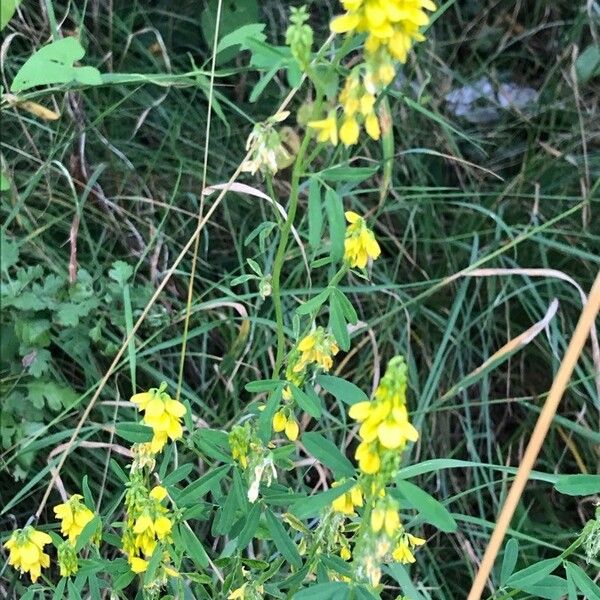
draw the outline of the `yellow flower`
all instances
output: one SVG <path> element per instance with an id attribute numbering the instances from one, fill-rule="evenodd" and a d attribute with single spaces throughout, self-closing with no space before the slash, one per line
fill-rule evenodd
<path id="1" fill-rule="evenodd" d="M 392 556 L 395 561 L 402 563 L 415 563 L 415 558 L 406 542 L 402 540 L 396 547 L 392 553 Z"/>
<path id="2" fill-rule="evenodd" d="M 142 558 L 133 556 L 129 561 L 131 569 L 133 572 L 138 574 L 146 571 L 148 566 L 148 561 Z"/>
<path id="3" fill-rule="evenodd" d="M 293 419 L 288 419 L 285 428 L 285 433 L 290 441 L 294 441 L 298 438 L 299 432 L 299 426 L 297 422 Z"/>
<path id="4" fill-rule="evenodd" d="M 407 540 L 409 544 L 413 547 L 424 545 L 426 542 L 426 540 L 422 538 L 417 537 L 410 534 L 407 534 Z"/>
<path id="5" fill-rule="evenodd" d="M 340 129 L 339 136 L 341 141 L 347 146 L 353 145 L 358 142 L 359 136 L 360 131 L 358 122 L 355 118 L 351 116 L 347 116 L 344 120 Z"/>
<path id="6" fill-rule="evenodd" d="M 274 432 L 280 432 L 285 430 L 287 423 L 287 418 L 285 414 L 281 411 L 277 411 L 273 417 L 272 424 Z"/>
<path id="7" fill-rule="evenodd" d="M 346 230 L 345 239 L 345 248 L 344 259 L 354 268 L 365 268 L 369 259 L 376 260 L 381 253 L 380 247 L 373 233 L 367 226 L 365 220 L 356 213 L 352 211 L 348 211 L 344 214 L 349 224 Z"/>
<path id="8" fill-rule="evenodd" d="M 300 373 L 310 364 L 315 363 L 325 371 L 329 371 L 333 364 L 332 356 L 334 356 L 338 353 L 339 349 L 331 335 L 326 332 L 322 327 L 317 327 L 315 330 L 300 340 L 297 346 L 300 356 L 296 363 L 293 367 L 292 371 L 296 373 Z"/>
<path id="9" fill-rule="evenodd" d="M 351 559 L 352 555 L 350 549 L 346 546 L 345 546 L 341 548 L 340 552 L 340 556 L 343 560 L 347 561 Z"/>
<path id="10" fill-rule="evenodd" d="M 53 508 L 55 515 L 61 522 L 61 533 L 72 542 L 75 542 L 85 526 L 94 518 L 94 513 L 86 506 L 81 501 L 83 497 L 78 494 L 73 494 L 66 503 L 59 504 Z"/>
<path id="11" fill-rule="evenodd" d="M 308 122 L 308 126 L 318 131 L 317 140 L 321 142 L 329 142 L 333 145 L 336 146 L 338 142 L 338 134 L 337 119 L 335 111 L 331 110 L 325 119 L 319 120 L 315 120 Z"/>
<path id="12" fill-rule="evenodd" d="M 22 529 L 15 530 L 7 542 L 4 543 L 4 547 L 9 551 L 8 563 L 17 569 L 22 573 L 29 573 L 32 581 L 35 583 L 40 576 L 42 568 L 47 568 L 51 562 L 48 554 L 44 553 L 44 546 L 48 544 L 52 541 L 49 535 L 30 526 L 28 526 Z"/>
<path id="13" fill-rule="evenodd" d="M 166 498 L 168 494 L 167 490 L 162 486 L 158 485 L 160 486 L 155 486 L 150 492 L 149 496 L 153 499 L 158 500 L 159 502 Z"/>
<path id="14" fill-rule="evenodd" d="M 168 439 L 174 441 L 180 439 L 183 434 L 181 419 L 186 411 L 185 406 L 180 402 L 171 398 L 164 390 L 164 383 L 159 390 L 155 389 L 135 395 L 131 398 L 131 402 L 137 405 L 138 409 L 145 413 L 142 423 L 153 428 L 153 438 L 150 444 L 150 451 L 155 454 L 161 452 Z"/>
<path id="15" fill-rule="evenodd" d="M 365 123 L 365 128 L 368 134 L 372 139 L 376 140 L 380 139 L 381 131 L 378 118 L 375 112 L 371 112 L 366 116 Z"/>
<path id="16" fill-rule="evenodd" d="M 236 589 L 228 596 L 228 600 L 244 600 L 245 596 L 245 591 L 248 585 L 247 581 L 246 583 Z"/>
<path id="17" fill-rule="evenodd" d="M 360 470 L 367 474 L 374 474 L 379 471 L 381 464 L 381 459 L 377 450 L 376 445 L 370 444 L 363 441 L 358 446 L 354 457 L 358 460 Z"/>
<path id="18" fill-rule="evenodd" d="M 356 515 L 355 514 L 354 508 L 363 506 L 363 495 L 360 486 L 355 485 L 347 492 L 338 497 L 332 501 L 332 509 L 337 512 L 350 516 Z M 341 484 L 335 481 L 331 487 L 336 487 Z"/>

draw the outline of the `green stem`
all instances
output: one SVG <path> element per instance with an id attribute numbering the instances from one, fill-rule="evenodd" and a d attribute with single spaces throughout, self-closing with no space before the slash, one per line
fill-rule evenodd
<path id="1" fill-rule="evenodd" d="M 278 377 L 282 367 L 285 355 L 285 339 L 281 293 L 281 273 L 291 230 L 297 210 L 299 195 L 300 176 L 303 170 L 303 162 L 311 137 L 308 130 L 299 149 L 293 169 L 291 183 L 290 200 L 287 217 L 283 225 L 274 263 L 272 278 L 272 289 L 276 320 L 277 350 L 274 371 L 274 378 Z"/>

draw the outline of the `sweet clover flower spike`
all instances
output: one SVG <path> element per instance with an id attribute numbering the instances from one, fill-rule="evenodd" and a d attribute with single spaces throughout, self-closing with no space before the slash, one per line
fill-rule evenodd
<path id="1" fill-rule="evenodd" d="M 74 543 L 66 539 L 57 549 L 57 560 L 59 565 L 59 569 L 61 577 L 69 577 L 77 573 L 79 568 L 79 565 Z"/>
<path id="2" fill-rule="evenodd" d="M 408 441 L 418 441 L 418 432 L 410 422 L 406 405 L 406 365 L 401 357 L 396 357 L 390 361 L 386 372 L 375 392 L 373 400 L 360 402 L 352 405 L 349 411 L 349 416 L 360 423 L 359 435 L 362 441 L 357 448 L 355 456 L 359 463 L 359 467 L 364 473 L 371 474 L 377 473 L 380 469 L 383 457 L 392 451 L 402 451 Z"/>
<path id="3" fill-rule="evenodd" d="M 48 544 L 52 541 L 50 536 L 44 532 L 36 530 L 32 526 L 28 526 L 22 529 L 15 530 L 7 542 L 4 543 L 4 547 L 9 551 L 8 563 L 22 573 L 29 573 L 32 581 L 35 583 L 41 574 L 41 569 L 49 567 L 50 559 L 49 555 L 44 552 L 44 546 Z"/>
<path id="4" fill-rule="evenodd" d="M 333 364 L 332 356 L 334 356 L 338 353 L 339 349 L 332 336 L 321 327 L 317 327 L 314 331 L 302 338 L 298 344 L 297 349 L 300 353 L 299 361 L 293 367 L 293 371 L 297 373 L 302 371 L 308 364 L 315 363 L 325 371 L 329 371 Z"/>
<path id="5" fill-rule="evenodd" d="M 345 249 L 344 258 L 349 265 L 354 268 L 365 268 L 369 259 L 375 260 L 381 255 L 381 249 L 372 231 L 368 228 L 364 219 L 359 215 L 352 211 L 346 211 L 345 216 L 349 224 L 346 230 L 345 239 Z"/>
<path id="6" fill-rule="evenodd" d="M 152 428 L 154 434 L 150 446 L 151 452 L 155 454 L 161 452 L 169 438 L 173 441 L 181 439 L 183 433 L 181 419 L 186 411 L 185 406 L 180 402 L 171 398 L 165 391 L 167 385 L 163 384 L 159 389 L 152 389 L 147 392 L 139 393 L 133 396 L 131 400 L 144 415 L 142 423 Z"/>
<path id="7" fill-rule="evenodd" d="M 432 0 L 342 0 L 346 13 L 333 19 L 330 25 L 331 30 L 335 33 L 367 33 L 365 48 L 367 54 L 373 54 L 384 48 L 392 57 L 401 62 L 405 62 L 409 51 L 415 41 L 422 41 L 426 38 L 420 33 L 419 28 L 429 23 L 429 18 L 424 11 L 428 10 L 433 11 L 437 8 Z"/>
<path id="8" fill-rule="evenodd" d="M 83 497 L 78 494 L 73 494 L 66 503 L 59 504 L 53 508 L 55 515 L 61 522 L 61 533 L 71 542 L 75 542 L 85 526 L 93 519 L 94 514 L 82 501 Z"/>

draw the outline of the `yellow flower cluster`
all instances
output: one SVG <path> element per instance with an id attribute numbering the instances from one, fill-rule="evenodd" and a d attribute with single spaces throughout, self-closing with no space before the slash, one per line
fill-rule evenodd
<path id="1" fill-rule="evenodd" d="M 9 552 L 8 564 L 18 569 L 21 573 L 29 573 L 32 581 L 35 583 L 41 574 L 41 569 L 49 567 L 50 561 L 49 555 L 44 552 L 44 546 L 52 542 L 51 538 L 47 533 L 34 529 L 31 525 L 21 529 L 15 530 L 7 542 L 3 545 Z"/>
<path id="2" fill-rule="evenodd" d="M 288 361 L 286 369 L 286 378 L 288 382 L 296 386 L 301 386 L 305 379 L 308 367 L 313 365 L 326 371 L 330 370 L 333 364 L 333 357 L 340 351 L 332 335 L 325 331 L 324 327 L 318 327 L 302 338 L 291 352 Z M 299 434 L 299 426 L 291 407 L 287 406 L 273 415 L 272 425 L 275 432 L 284 432 L 290 441 L 295 441 Z M 289 385 L 283 389 L 283 398 L 286 402 L 292 399 L 292 391 Z"/>
<path id="3" fill-rule="evenodd" d="M 152 556 L 158 542 L 169 540 L 173 525 L 172 516 L 162 502 L 167 496 L 167 490 L 162 486 L 156 486 L 148 492 L 142 482 L 134 479 L 126 497 L 127 515 L 127 520 L 123 536 L 123 549 L 127 555 L 132 571 L 136 573 L 146 572 L 149 557 Z"/>
<path id="4" fill-rule="evenodd" d="M 431 0 L 342 0 L 346 13 L 333 19 L 330 25 L 331 30 L 336 33 L 367 32 L 367 38 L 365 44 L 365 51 L 369 57 L 383 49 L 389 56 L 402 63 L 406 61 L 408 52 L 415 41 L 424 41 L 425 37 L 418 29 L 429 23 L 429 16 L 423 11 L 428 10 L 432 11 L 436 10 L 436 4 Z"/>
<path id="5" fill-rule="evenodd" d="M 333 364 L 332 357 L 338 353 L 339 349 L 332 336 L 321 327 L 317 327 L 314 331 L 302 338 L 296 347 L 300 353 L 299 360 L 293 365 L 293 372 L 298 373 L 304 370 L 310 364 L 315 363 L 325 371 L 329 371 Z"/>
<path id="6" fill-rule="evenodd" d="M 415 563 L 415 558 L 411 550 L 426 543 L 426 540 L 412 535 L 404 533 L 400 537 L 392 553 L 392 557 L 395 561 L 403 563 Z"/>
<path id="7" fill-rule="evenodd" d="M 344 115 L 338 127 L 337 110 L 332 110 L 325 119 L 311 121 L 307 124 L 318 131 L 317 140 L 337 145 L 339 139 L 347 146 L 358 143 L 361 123 L 372 140 L 379 140 L 381 130 L 375 107 L 378 92 L 393 81 L 396 71 L 395 62 L 406 63 L 409 50 L 415 41 L 423 41 L 425 37 L 419 29 L 430 21 L 424 10 L 436 10 L 433 0 L 342 0 L 346 13 L 333 19 L 330 26 L 333 33 L 366 33 L 365 52 L 365 62 L 360 64 L 351 71 L 339 96 Z"/>
<path id="8" fill-rule="evenodd" d="M 358 433 L 362 440 L 357 448 L 355 456 L 359 463 L 359 467 L 365 474 L 374 474 L 380 470 L 383 457 L 390 451 L 394 451 L 395 455 L 404 448 L 408 441 L 416 441 L 419 433 L 409 421 L 406 403 L 407 367 L 402 357 L 395 357 L 390 361 L 387 370 L 376 391 L 373 400 L 360 402 L 350 407 L 349 416 L 362 424 Z"/>
<path id="9" fill-rule="evenodd" d="M 130 400 L 144 415 L 142 423 L 153 429 L 153 438 L 150 444 L 150 451 L 155 454 L 161 452 L 169 438 L 173 441 L 180 439 L 183 433 L 181 419 L 186 411 L 185 406 L 180 402 L 171 398 L 165 390 L 167 385 L 163 384 L 159 389 L 151 389 L 147 392 L 135 394 Z"/>
<path id="10" fill-rule="evenodd" d="M 284 431 L 290 441 L 294 441 L 298 438 L 299 432 L 299 426 L 292 412 L 283 410 L 279 410 L 274 414 L 272 422 L 273 430 L 276 432 L 280 432 Z"/>
<path id="11" fill-rule="evenodd" d="M 61 522 L 61 532 L 71 543 L 75 542 L 85 526 L 93 519 L 94 514 L 82 501 L 83 497 L 78 494 L 73 494 L 66 503 L 59 504 L 53 508 L 55 515 Z"/>
<path id="12" fill-rule="evenodd" d="M 334 500 L 331 505 L 333 510 L 342 514 L 349 516 L 355 516 L 355 507 L 363 507 L 363 494 L 359 485 L 355 485 L 351 489 Z M 332 487 L 336 487 L 340 485 L 340 482 L 334 482 Z"/>
<path id="13" fill-rule="evenodd" d="M 345 216 L 349 224 L 346 230 L 345 239 L 345 249 L 344 258 L 349 265 L 354 268 L 365 268 L 369 259 L 377 260 L 381 253 L 381 249 L 371 229 L 368 228 L 364 219 L 359 215 L 352 211 L 346 211 Z"/>

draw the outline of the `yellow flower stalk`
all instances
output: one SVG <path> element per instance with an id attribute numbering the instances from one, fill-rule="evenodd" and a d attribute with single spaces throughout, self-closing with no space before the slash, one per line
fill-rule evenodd
<path id="1" fill-rule="evenodd" d="M 373 233 L 367 226 L 364 218 L 352 211 L 348 211 L 344 214 L 349 224 L 346 230 L 345 239 L 345 249 L 344 258 L 349 265 L 354 268 L 365 268 L 369 259 L 375 260 L 381 255 L 381 249 Z"/>
<path id="2" fill-rule="evenodd" d="M 64 503 L 56 505 L 53 509 L 56 516 L 61 522 L 61 533 L 68 538 L 70 542 L 75 542 L 85 526 L 94 518 L 94 514 L 82 501 L 83 497 L 78 494 L 74 494 Z"/>
<path id="3" fill-rule="evenodd" d="M 34 529 L 31 525 L 21 529 L 15 530 L 7 542 L 3 545 L 9 552 L 8 563 L 22 573 L 29 573 L 31 580 L 35 583 L 41 574 L 41 569 L 49 567 L 50 561 L 49 555 L 44 552 L 44 546 L 51 543 L 51 538 L 47 533 Z"/>
<path id="4" fill-rule="evenodd" d="M 160 389 L 152 389 L 146 392 L 136 394 L 130 399 L 144 415 L 142 423 L 153 429 L 153 438 L 150 443 L 150 451 L 155 454 L 161 452 L 169 439 L 175 441 L 182 438 L 183 432 L 181 420 L 186 411 L 185 406 L 180 402 L 171 398 L 165 391 L 166 386 L 163 384 Z"/>

